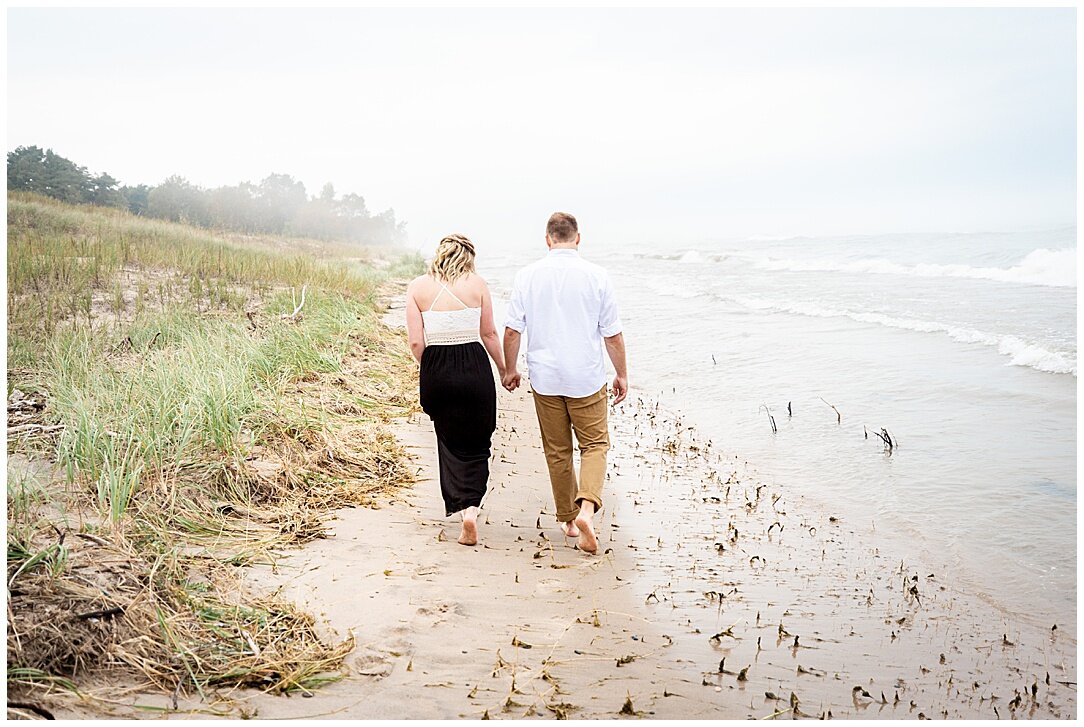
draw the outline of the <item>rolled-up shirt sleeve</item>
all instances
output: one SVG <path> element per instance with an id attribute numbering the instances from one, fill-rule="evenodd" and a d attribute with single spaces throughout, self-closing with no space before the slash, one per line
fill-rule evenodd
<path id="1" fill-rule="evenodd" d="M 526 327 L 526 317 L 525 294 L 522 282 L 522 275 L 517 273 L 514 279 L 511 296 L 507 308 L 507 312 L 505 326 L 522 334 Z"/>
<path id="2" fill-rule="evenodd" d="M 618 311 L 611 279 L 608 274 L 603 276 L 601 295 L 601 306 L 599 320 L 599 331 L 603 337 L 610 337 L 622 332 L 622 326 Z"/>

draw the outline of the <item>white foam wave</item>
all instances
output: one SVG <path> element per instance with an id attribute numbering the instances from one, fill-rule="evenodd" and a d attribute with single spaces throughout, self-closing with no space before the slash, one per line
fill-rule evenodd
<path id="1" fill-rule="evenodd" d="M 978 267 L 956 264 L 947 265 L 933 264 L 902 265 L 883 258 L 875 258 L 848 262 L 820 259 L 803 260 L 766 258 L 755 261 L 755 266 L 761 269 L 796 272 L 838 272 L 868 274 L 888 274 L 927 277 L 952 277 L 982 279 L 1004 282 L 1059 287 L 1076 287 L 1076 248 L 1053 250 L 1040 248 L 1031 252 L 1018 264 L 1010 268 Z"/>
<path id="2" fill-rule="evenodd" d="M 651 260 L 666 260 L 670 261 L 677 260 L 681 257 L 679 254 L 651 253 L 642 253 L 636 252 L 632 254 L 634 258 L 648 259 Z"/>
<path id="3" fill-rule="evenodd" d="M 686 250 L 686 251 L 669 254 L 661 253 L 632 253 L 632 257 L 636 259 L 656 260 L 675 261 L 680 263 L 697 264 L 701 264 L 707 262 L 720 262 L 728 260 L 732 255 L 728 253 L 707 253 L 696 250 Z"/>
<path id="4" fill-rule="evenodd" d="M 655 280 L 647 280 L 646 286 L 660 296 L 688 299 L 699 297 L 706 293 L 705 289 L 690 285 L 686 285 L 682 286 L 669 284 Z"/>
<path id="5" fill-rule="evenodd" d="M 794 236 L 786 235 L 777 235 L 755 234 L 745 237 L 746 241 L 753 242 L 773 242 L 784 241 L 794 239 Z"/>
<path id="6" fill-rule="evenodd" d="M 901 329 L 932 333 L 942 333 L 959 342 L 980 344 L 996 348 L 1001 355 L 1010 357 L 1009 365 L 1023 366 L 1050 373 L 1077 375 L 1077 363 L 1074 355 L 1064 352 L 1052 351 L 1012 335 L 997 335 L 973 329 L 935 322 L 889 316 L 881 313 L 828 308 L 810 304 L 790 304 L 753 298 L 734 297 L 728 299 L 750 309 L 784 312 L 813 317 L 833 318 L 844 317 L 857 321 Z"/>

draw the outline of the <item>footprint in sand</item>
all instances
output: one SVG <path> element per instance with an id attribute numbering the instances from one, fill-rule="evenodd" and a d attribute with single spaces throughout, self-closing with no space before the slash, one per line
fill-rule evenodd
<path id="1" fill-rule="evenodd" d="M 416 580 L 422 579 L 426 579 L 430 576 L 438 574 L 441 570 L 435 565 L 429 565 L 427 566 L 421 566 L 415 569 L 411 577 Z"/>
<path id="2" fill-rule="evenodd" d="M 372 650 L 368 650 L 353 659 L 354 672 L 360 676 L 381 679 L 387 677 L 391 673 L 393 666 L 390 655 Z"/>
<path id="3" fill-rule="evenodd" d="M 435 603 L 425 606 L 419 607 L 416 612 L 418 616 L 429 621 L 432 627 L 445 622 L 452 616 L 464 616 L 461 604 L 451 601 L 433 602 Z"/>
<path id="4" fill-rule="evenodd" d="M 567 592 L 570 590 L 569 584 L 559 579 L 541 579 L 536 585 L 536 592 L 543 594 L 549 594 Z"/>

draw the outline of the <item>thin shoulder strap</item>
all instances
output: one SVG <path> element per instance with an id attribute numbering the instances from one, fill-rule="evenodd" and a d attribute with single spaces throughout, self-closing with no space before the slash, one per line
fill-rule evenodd
<path id="1" fill-rule="evenodd" d="M 465 308 L 470 307 L 460 299 L 448 288 L 442 282 L 442 287 L 445 291 Z"/>
<path id="2" fill-rule="evenodd" d="M 450 296 L 458 302 L 465 308 L 470 308 L 460 299 L 441 281 L 441 289 L 434 298 L 427 312 L 433 312 L 433 307 L 442 294 L 446 292 Z"/>
<path id="3" fill-rule="evenodd" d="M 446 291 L 450 293 L 442 283 L 441 286 L 442 290 L 438 292 L 431 303 L 427 312 L 432 312 L 433 307 L 441 295 Z"/>
<path id="4" fill-rule="evenodd" d="M 453 293 L 444 282 L 436 281 L 440 283 L 441 289 L 434 298 L 428 310 L 432 313 L 433 307 L 441 295 L 446 292 L 450 296 L 458 302 L 465 308 L 470 308 L 466 304 Z"/>

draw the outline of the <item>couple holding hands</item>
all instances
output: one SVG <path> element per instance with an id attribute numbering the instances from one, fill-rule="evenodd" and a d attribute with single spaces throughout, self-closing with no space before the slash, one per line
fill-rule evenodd
<path id="1" fill-rule="evenodd" d="M 476 274 L 474 243 L 459 234 L 443 238 L 427 273 L 410 282 L 407 292 L 406 314 L 410 349 L 420 364 L 420 404 L 433 423 L 437 435 L 440 484 L 447 514 L 460 513 L 463 527 L 458 542 L 470 546 L 478 543 L 477 514 L 487 487 L 492 434 L 496 425 L 496 391 L 488 356 L 496 365 L 504 387 L 512 392 L 522 383 L 517 364 L 523 334 L 527 337 L 526 359 L 557 515 L 565 536 L 577 538 L 580 550 L 594 554 L 599 549 L 591 519 L 603 507 L 602 494 L 609 445 L 607 380 L 604 349 L 617 373 L 613 381 L 614 405 L 624 400 L 628 389 L 624 342 L 612 285 L 606 270 L 579 257 L 580 237 L 575 217 L 558 211 L 549 218 L 546 230 L 547 255 L 516 273 L 502 343 L 494 322 L 491 296 L 484 280 Z M 579 478 L 573 466 L 573 432 L 582 457 Z"/>

